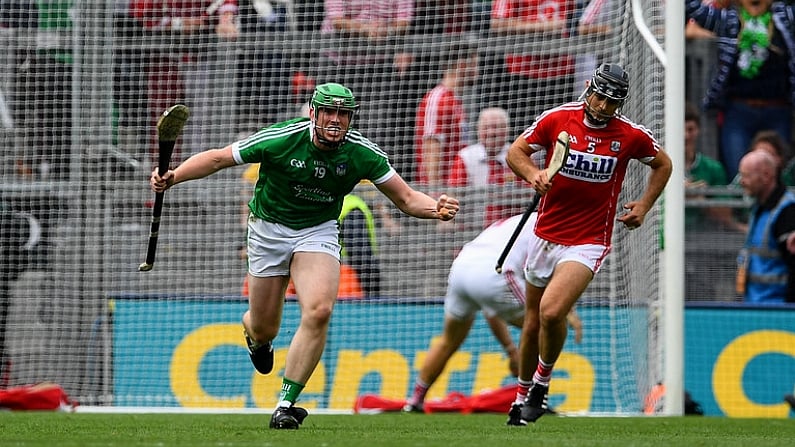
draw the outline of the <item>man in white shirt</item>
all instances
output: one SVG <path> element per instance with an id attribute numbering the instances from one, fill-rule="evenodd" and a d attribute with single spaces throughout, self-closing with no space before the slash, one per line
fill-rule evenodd
<path id="1" fill-rule="evenodd" d="M 468 186 L 483 187 L 489 185 L 506 185 L 514 182 L 518 185 L 528 186 L 522 183 L 506 163 L 506 156 L 510 143 L 510 126 L 508 113 L 505 109 L 496 107 L 482 109 L 479 115 L 477 126 L 477 143 L 467 146 L 458 152 L 449 177 L 449 186 Z M 484 228 L 499 220 L 507 218 L 523 211 L 521 207 L 507 205 L 508 200 L 490 200 L 485 210 Z"/>
<path id="2" fill-rule="evenodd" d="M 510 134 L 508 113 L 505 109 L 494 107 L 484 109 L 480 112 L 477 127 L 478 142 L 468 146 L 458 152 L 450 178 L 450 186 L 483 186 L 491 184 L 503 184 L 507 180 L 513 181 L 516 177 L 507 165 L 505 160 L 508 148 L 510 144 L 509 138 Z"/>

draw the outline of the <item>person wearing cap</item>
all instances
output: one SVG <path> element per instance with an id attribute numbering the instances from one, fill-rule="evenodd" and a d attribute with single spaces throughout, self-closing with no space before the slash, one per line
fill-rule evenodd
<path id="1" fill-rule="evenodd" d="M 210 149 L 197 154 L 161 176 L 154 170 L 149 181 L 153 191 L 161 192 L 181 182 L 203 178 L 223 169 L 247 163 L 260 163 L 259 173 L 249 205 L 247 249 L 249 262 L 249 306 L 242 318 L 244 336 L 254 368 L 261 374 L 269 374 L 274 368 L 273 341 L 279 333 L 286 289 L 291 278 L 295 286 L 302 316 L 287 351 L 280 397 L 269 424 L 272 429 L 298 429 L 308 412 L 294 404 L 317 366 L 324 349 L 340 276 L 340 247 L 337 221 L 346 195 L 362 180 L 369 180 L 404 213 L 419 218 L 451 221 L 459 210 L 458 200 L 443 194 L 435 199 L 410 187 L 392 167 L 386 153 L 352 126 L 359 107 L 351 90 L 338 83 L 326 83 L 316 87 L 310 102 L 309 118 L 301 117 L 275 124 L 220 149 Z"/>
<path id="2" fill-rule="evenodd" d="M 506 158 L 511 169 L 542 195 L 538 208 L 538 216 L 528 243 L 524 274 L 526 282 L 525 317 L 520 338 L 518 388 L 516 399 L 509 412 L 508 425 L 526 425 L 539 419 L 546 412 L 551 374 L 567 337 L 567 316 L 602 264 L 611 247 L 611 238 L 616 220 L 630 230 L 639 228 L 667 183 L 672 171 L 671 160 L 647 129 L 631 121 L 619 112 L 629 93 L 629 76 L 618 64 L 604 63 L 596 68 L 588 85 L 578 101 L 565 104 L 542 113 L 511 145 Z M 627 168 L 631 160 L 637 160 L 651 168 L 647 186 L 638 199 L 627 201 L 618 210 L 618 200 Z M 553 180 L 530 158 L 533 153 L 546 150 L 547 165 L 561 131 L 568 133 L 570 149 L 567 160 Z"/>

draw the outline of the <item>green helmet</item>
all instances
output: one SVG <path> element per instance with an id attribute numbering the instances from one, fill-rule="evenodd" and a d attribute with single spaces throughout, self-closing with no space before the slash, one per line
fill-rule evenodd
<path id="1" fill-rule="evenodd" d="M 313 108 L 322 107 L 332 107 L 355 112 L 358 108 L 353 94 L 349 88 L 337 83 L 326 83 L 316 87 L 311 99 L 311 104 Z"/>

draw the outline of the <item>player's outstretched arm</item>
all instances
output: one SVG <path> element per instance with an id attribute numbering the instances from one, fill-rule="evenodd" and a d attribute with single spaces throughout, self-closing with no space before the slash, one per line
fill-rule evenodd
<path id="1" fill-rule="evenodd" d="M 502 346 L 509 360 L 509 368 L 514 376 L 518 375 L 518 351 L 517 347 L 513 341 L 506 322 L 496 315 L 490 316 L 483 314 L 494 336 Z"/>
<path id="2" fill-rule="evenodd" d="M 580 344 L 582 340 L 583 334 L 583 324 L 575 308 L 573 307 L 567 316 L 567 323 L 574 332 L 574 339 L 575 343 Z"/>
<path id="3" fill-rule="evenodd" d="M 411 188 L 399 175 L 395 175 L 387 181 L 376 186 L 387 197 L 403 212 L 414 217 L 429 219 L 437 219 L 446 221 L 453 219 L 459 210 L 459 203 L 457 199 L 443 194 L 437 199 L 432 198 L 426 194 Z"/>
<path id="4" fill-rule="evenodd" d="M 210 175 L 224 168 L 234 166 L 236 163 L 232 155 L 232 150 L 230 145 L 222 149 L 213 149 L 204 151 L 194 155 L 189 158 L 175 169 L 167 171 L 162 177 L 158 175 L 157 168 L 153 173 L 150 179 L 150 184 L 154 192 L 162 192 L 174 185 L 186 181 L 202 178 Z"/>

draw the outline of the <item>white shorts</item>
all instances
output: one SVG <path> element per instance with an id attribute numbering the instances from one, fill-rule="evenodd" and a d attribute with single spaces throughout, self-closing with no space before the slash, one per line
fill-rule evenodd
<path id="1" fill-rule="evenodd" d="M 249 273 L 254 277 L 288 276 L 293 253 L 300 252 L 315 252 L 326 253 L 340 260 L 340 248 L 337 221 L 330 221 L 311 227 L 299 230 L 295 230 L 280 224 L 268 222 L 250 215 L 248 221 L 248 229 L 247 244 L 249 267 Z"/>
<path id="2" fill-rule="evenodd" d="M 569 246 L 552 243 L 532 234 L 528 243 L 528 256 L 524 268 L 525 279 L 531 284 L 537 287 L 546 287 L 551 279 L 554 269 L 559 263 L 570 261 L 580 262 L 596 274 L 600 268 L 604 259 L 611 249 L 604 245 L 588 244 Z"/>
<path id="3" fill-rule="evenodd" d="M 523 287 L 512 286 L 509 281 L 523 280 L 514 276 L 500 275 L 495 272 L 493 268 L 484 268 L 482 262 L 454 262 L 448 278 L 448 285 L 444 303 L 445 314 L 459 320 L 466 320 L 474 317 L 481 309 L 486 317 L 497 315 L 508 322 L 523 318 L 525 310 L 524 305 Z"/>

